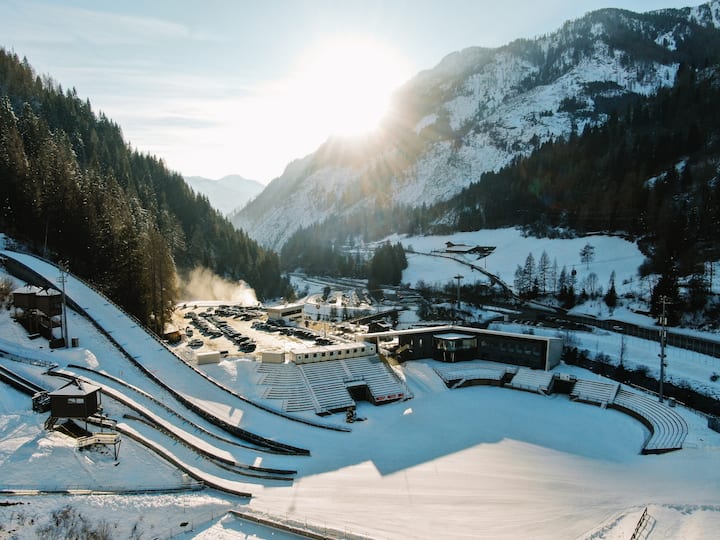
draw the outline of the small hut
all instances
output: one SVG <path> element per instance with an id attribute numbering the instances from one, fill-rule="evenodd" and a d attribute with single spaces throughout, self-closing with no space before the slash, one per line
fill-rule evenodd
<path id="1" fill-rule="evenodd" d="M 36 301 L 37 293 L 42 290 L 38 287 L 29 284 L 12 291 L 13 305 L 17 310 L 29 311 L 37 308 L 37 303 Z"/>
<path id="2" fill-rule="evenodd" d="M 102 412 L 100 387 L 82 381 L 78 379 L 73 379 L 65 385 L 53 391 L 48 393 L 50 400 L 50 415 L 45 424 L 45 428 L 49 430 L 54 428 L 56 422 L 59 418 L 76 419 L 85 419 L 85 432 L 72 434 L 66 432 L 77 439 L 76 445 L 80 450 L 98 445 L 107 446 L 113 446 L 115 460 L 117 460 L 121 441 L 120 435 L 116 432 L 87 432 L 87 418 Z"/>
<path id="3" fill-rule="evenodd" d="M 100 410 L 101 402 L 100 388 L 77 379 L 73 379 L 65 385 L 49 393 L 50 399 L 50 409 L 51 417 L 58 418 L 78 418 L 85 419 L 95 414 Z"/>
<path id="4" fill-rule="evenodd" d="M 63 326 L 60 317 L 62 313 L 62 295 L 59 291 L 47 288 L 43 289 L 29 284 L 12 292 L 13 302 L 15 310 L 14 318 L 22 324 L 31 335 L 39 334 L 52 341 L 54 339 L 53 328 Z"/>

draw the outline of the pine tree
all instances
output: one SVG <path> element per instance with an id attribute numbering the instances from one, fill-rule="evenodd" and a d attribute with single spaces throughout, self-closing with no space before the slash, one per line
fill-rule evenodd
<path id="1" fill-rule="evenodd" d="M 615 284 L 615 271 L 613 270 L 610 277 L 607 292 L 604 297 L 604 301 L 612 313 L 617 305 L 617 294 Z"/>
<path id="2" fill-rule="evenodd" d="M 549 257 L 546 251 L 543 251 L 539 260 L 538 265 L 538 279 L 539 283 L 540 291 L 543 295 L 547 293 L 547 285 L 550 278 L 551 265 Z"/>
<path id="3" fill-rule="evenodd" d="M 588 243 L 584 246 L 580 252 L 580 257 L 582 263 L 586 264 L 586 268 L 589 269 L 589 263 L 593 261 L 595 252 L 595 248 Z"/>

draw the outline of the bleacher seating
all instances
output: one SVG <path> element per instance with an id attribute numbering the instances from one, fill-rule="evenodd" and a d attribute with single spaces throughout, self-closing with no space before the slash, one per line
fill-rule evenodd
<path id="1" fill-rule="evenodd" d="M 449 388 L 457 388 L 467 384 L 479 383 L 494 384 L 500 384 L 508 373 L 515 373 L 518 369 L 510 366 L 466 365 L 449 364 L 433 368 Z"/>
<path id="2" fill-rule="evenodd" d="M 613 402 L 620 388 L 620 384 L 615 382 L 609 383 L 597 381 L 577 380 L 574 385 L 570 395 L 571 399 L 587 403 L 599 405 L 604 408 Z"/>
<path id="3" fill-rule="evenodd" d="M 433 369 L 449 388 L 457 388 L 470 381 L 477 380 L 504 380 L 505 375 L 514 373 L 510 382 L 504 383 L 504 387 L 545 394 L 557 391 L 569 394 L 571 400 L 615 409 L 630 415 L 643 423 L 651 432 L 642 449 L 642 454 L 655 454 L 681 449 L 688 433 L 687 423 L 674 409 L 650 396 L 625 390 L 616 382 L 593 381 L 577 379 L 573 376 L 544 371 L 510 367 L 496 368 L 492 366 L 438 366 Z M 560 386 L 553 388 L 554 379 L 565 383 L 572 382 L 572 387 Z"/>
<path id="4" fill-rule="evenodd" d="M 543 394 L 548 394 L 553 381 L 553 373 L 545 371 L 534 370 L 527 368 L 519 368 L 517 372 L 507 386 L 516 389 Z"/>
<path id="5" fill-rule="evenodd" d="M 369 357 L 360 357 L 346 359 L 339 361 L 343 364 L 350 376 L 348 380 L 361 380 L 365 382 L 375 402 L 379 402 L 400 399 L 407 397 L 407 392 L 404 386 L 386 364 L 385 364 L 376 356 Z"/>
<path id="6" fill-rule="evenodd" d="M 259 363 L 256 370 L 259 375 L 258 384 L 267 386 L 261 397 L 268 399 L 277 399 L 282 401 L 282 409 L 286 412 L 297 412 L 315 409 L 315 403 L 302 375 L 295 364 L 283 364 Z"/>
<path id="7" fill-rule="evenodd" d="M 319 415 L 345 409 L 356 405 L 348 392 L 344 381 L 348 376 L 340 361 L 326 361 L 299 365 L 300 371 L 305 378 L 316 401 L 316 411 Z"/>
<path id="8" fill-rule="evenodd" d="M 688 432 L 688 426 L 684 419 L 676 412 L 664 404 L 651 397 L 621 389 L 620 388 L 613 403 L 614 407 L 639 419 L 650 429 L 651 433 L 643 448 L 643 454 L 663 453 L 674 450 L 681 449 Z"/>
<path id="9" fill-rule="evenodd" d="M 258 375 L 257 384 L 267 387 L 262 394 L 262 398 L 282 400 L 282 409 L 287 412 L 314 410 L 318 415 L 346 409 L 356 405 L 347 388 L 355 384 L 366 385 L 375 403 L 406 398 L 409 393 L 404 385 L 389 368 L 376 356 L 369 356 L 302 364 L 282 364 L 260 363 L 256 369 Z"/>

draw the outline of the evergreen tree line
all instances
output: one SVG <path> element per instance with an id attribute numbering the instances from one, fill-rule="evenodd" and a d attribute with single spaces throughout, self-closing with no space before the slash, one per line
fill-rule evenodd
<path id="1" fill-rule="evenodd" d="M 365 256 L 366 244 L 379 240 L 388 235 L 390 231 L 405 234 L 422 234 L 430 230 L 426 206 L 415 208 L 403 205 L 397 205 L 388 208 L 378 207 L 368 208 L 348 214 L 331 216 L 324 221 L 296 231 L 281 248 L 280 257 L 282 269 L 290 271 L 300 269 L 308 273 L 317 275 L 342 276 L 365 279 L 369 277 L 369 258 Z"/>
<path id="2" fill-rule="evenodd" d="M 368 276 L 368 290 L 376 290 L 382 285 L 400 285 L 402 278 L 402 271 L 407 268 L 408 264 L 404 249 L 401 243 L 394 244 L 386 242 L 379 247 L 375 251 L 369 265 Z"/>
<path id="3" fill-rule="evenodd" d="M 536 264 L 534 254 L 529 253 L 523 265 L 518 265 L 514 274 L 514 289 L 520 298 L 531 299 L 542 297 L 553 297 L 557 299 L 562 307 L 568 309 L 585 301 L 602 297 L 607 306 L 611 309 L 615 308 L 618 300 L 615 282 L 615 271 L 612 272 L 605 293 L 597 275 L 593 272 L 588 273 L 581 282 L 578 282 L 577 273 L 574 268 L 569 270 L 565 265 L 559 270 L 557 260 L 550 261 L 549 255 L 544 250 Z M 588 265 L 594 258 L 594 246 L 586 244 L 580 252 L 581 261 Z"/>
<path id="4" fill-rule="evenodd" d="M 134 150 L 125 143 L 120 128 L 101 113 L 96 116 L 88 101 L 79 100 L 74 89 L 66 92 L 50 79 L 37 77 L 27 61 L 0 49 L 0 225 L 3 231 L 27 244 L 35 251 L 51 259 L 67 261 L 71 271 L 89 281 L 143 322 L 158 329 L 177 298 L 176 272 L 203 266 L 228 279 L 243 279 L 255 288 L 258 297 L 265 298 L 289 293 L 289 283 L 281 277 L 278 256 L 261 248 L 214 210 L 205 197 L 194 193 L 179 175 L 168 170 L 162 161 Z"/>
<path id="5" fill-rule="evenodd" d="M 709 292 L 704 263 L 719 257 L 717 239 L 720 229 L 720 184 L 715 164 L 720 153 L 720 127 L 715 120 L 720 113 L 720 74 L 717 68 L 698 70 L 681 65 L 674 87 L 659 91 L 656 96 L 637 101 L 622 114 L 613 114 L 604 125 L 587 128 L 582 134 L 573 133 L 567 140 L 548 142 L 531 155 L 498 172 L 488 173 L 444 206 L 457 214 L 456 227 L 460 230 L 474 230 L 478 228 L 523 225 L 541 234 L 553 229 L 569 229 L 580 232 L 603 231 L 621 231 L 638 240 L 647 257 L 640 270 L 643 275 L 654 273 L 661 276 L 652 298 L 652 312 L 657 315 L 661 309 L 661 298 L 669 299 L 677 319 L 682 311 L 702 308 Z M 681 298 L 678 287 L 682 277 L 689 283 L 688 297 Z"/>

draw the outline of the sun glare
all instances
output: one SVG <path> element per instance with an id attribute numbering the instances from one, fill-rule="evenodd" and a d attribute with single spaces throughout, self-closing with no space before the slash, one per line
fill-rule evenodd
<path id="1" fill-rule="evenodd" d="M 357 135 L 374 129 L 387 111 L 392 92 L 409 77 L 411 71 L 408 64 L 399 53 L 379 41 L 361 38 L 339 37 L 324 40 L 306 51 L 302 56 L 294 78 L 294 89 L 299 106 L 306 107 L 318 123 L 328 130 L 328 135 Z"/>

